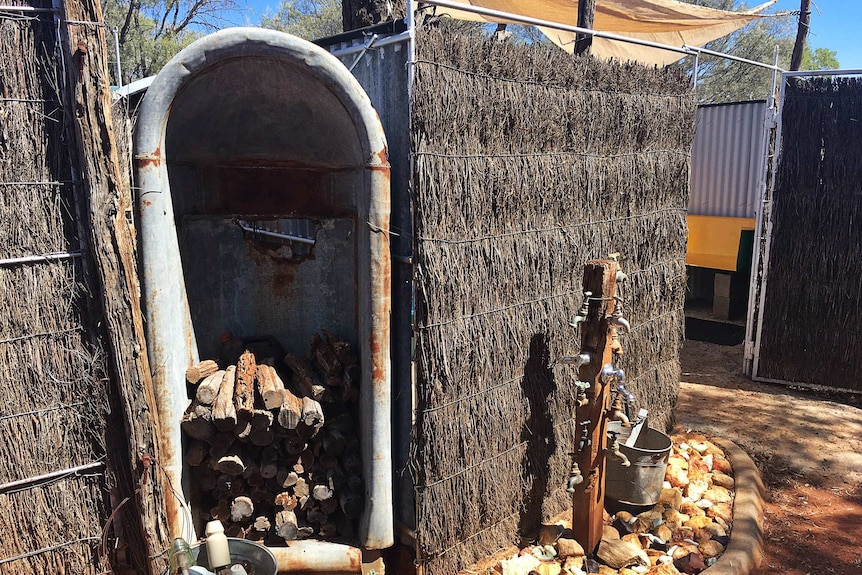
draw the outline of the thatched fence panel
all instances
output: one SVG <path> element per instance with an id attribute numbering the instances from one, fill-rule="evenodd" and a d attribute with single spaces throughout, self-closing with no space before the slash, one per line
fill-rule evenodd
<path id="1" fill-rule="evenodd" d="M 633 330 L 623 340 L 627 353 L 621 362 L 641 406 L 650 410 L 653 426 L 662 427 L 671 421 L 679 377 L 678 351 L 682 338 L 689 153 L 693 132 L 694 101 L 685 78 L 673 73 L 570 57 L 554 49 L 501 44 L 489 39 L 461 37 L 426 28 L 418 36 L 412 116 L 415 215 L 417 415 L 414 461 L 420 560 L 428 574 L 450 574 L 512 542 L 571 505 L 565 486 L 577 433 L 574 408 L 576 374 L 555 360 L 579 351 L 579 334 L 568 325 L 581 306 L 583 264 L 618 250 L 629 279 L 620 291 Z"/>
<path id="2" fill-rule="evenodd" d="M 7 51 L 0 65 L 0 262 L 0 294 L 4 303 L 0 319 L 0 505 L 0 574 L 100 573 L 108 567 L 105 552 L 99 548 L 110 507 L 105 442 L 109 394 L 102 363 L 103 355 L 86 324 L 91 291 L 84 281 L 77 237 L 69 155 L 64 146 L 64 117 L 55 52 L 54 22 L 51 13 L 3 13 L 0 17 L 0 40 Z"/>
<path id="3" fill-rule="evenodd" d="M 795 78 L 787 85 L 782 118 L 782 142 L 771 216 L 773 223 L 758 375 L 766 378 L 862 391 L 862 357 L 858 352 L 862 343 L 862 292 L 857 272 L 862 268 L 862 228 L 859 224 L 862 214 L 862 84 L 858 78 Z"/>

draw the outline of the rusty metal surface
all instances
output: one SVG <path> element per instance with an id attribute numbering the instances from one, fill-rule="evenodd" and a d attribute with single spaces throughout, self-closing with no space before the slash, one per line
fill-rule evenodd
<path id="1" fill-rule="evenodd" d="M 357 61 L 357 55 L 368 40 L 364 37 L 329 45 L 329 49 L 347 66 L 353 65 L 351 72 L 368 94 L 385 130 L 388 147 L 386 157 L 391 165 L 391 228 L 396 234 L 389 235 L 390 251 L 396 264 L 390 271 L 392 280 L 391 341 L 390 353 L 392 364 L 392 426 L 395 514 L 395 522 L 412 530 L 415 526 L 415 506 L 411 473 L 407 473 L 413 423 L 412 301 L 413 279 L 412 255 L 413 247 L 413 221 L 411 197 L 410 122 L 408 79 L 412 65 L 408 63 L 409 53 L 406 37 L 398 35 L 380 39 Z"/>
<path id="2" fill-rule="evenodd" d="M 362 554 L 360 549 L 346 545 L 306 540 L 293 542 L 287 547 L 268 547 L 278 561 L 278 573 L 308 573 L 321 572 L 344 573 L 360 573 L 362 564 Z"/>
<path id="3" fill-rule="evenodd" d="M 390 312 L 389 195 L 389 168 L 385 138 L 377 115 L 361 87 L 336 59 L 312 44 L 282 33 L 254 28 L 231 28 L 201 39 L 182 51 L 157 75 L 142 105 L 137 127 L 135 160 L 138 189 L 143 292 L 149 349 L 157 393 L 157 408 L 166 424 L 162 438 L 163 468 L 175 489 L 183 483 L 179 421 L 187 402 L 183 371 L 198 355 L 198 338 L 211 338 L 213 334 L 196 333 L 191 317 L 176 222 L 191 215 L 278 217 L 327 217 L 352 221 L 352 273 L 340 281 L 355 282 L 355 309 L 351 314 L 364 372 L 361 388 L 361 425 L 367 501 L 360 523 L 360 543 L 369 550 L 388 547 L 393 541 L 390 429 L 389 316 Z M 208 94 L 204 75 L 235 90 L 251 90 L 239 95 L 228 92 L 206 99 L 219 113 L 202 105 L 199 97 Z M 195 539 L 181 505 L 169 518 L 172 533 Z M 269 280 L 273 293 L 288 291 L 294 273 L 283 268 Z M 302 140 L 314 127 L 309 120 L 338 128 L 338 133 Z M 174 148 L 166 145 L 166 135 L 180 125 L 183 131 Z M 219 76 L 217 70 L 231 70 L 242 75 L 241 81 Z M 292 106 L 298 114 L 277 114 L 279 103 Z M 259 318 L 270 301 L 258 293 Z M 304 93 L 291 86 L 291 69 L 296 73 Z M 320 570 L 321 565 L 308 555 L 309 569 Z M 286 94 L 306 100 L 280 102 Z M 266 250 L 258 250 L 254 258 L 267 259 Z M 228 60 L 241 61 L 239 66 L 224 65 Z M 252 91 L 266 84 L 266 93 Z M 200 247 L 219 250 L 218 244 Z M 281 143 L 299 141 L 286 148 Z M 190 96 L 189 86 L 199 88 Z M 296 169 L 301 164 L 315 169 Z"/>

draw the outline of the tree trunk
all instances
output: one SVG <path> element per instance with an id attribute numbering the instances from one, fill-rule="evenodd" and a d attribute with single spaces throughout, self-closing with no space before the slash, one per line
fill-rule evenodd
<path id="1" fill-rule="evenodd" d="M 582 28 L 593 29 L 596 4 L 596 0 L 579 0 L 578 5 L 578 19 L 577 26 Z M 592 36 L 585 34 L 578 34 L 576 38 L 575 51 L 576 55 L 588 55 L 592 42 Z"/>
<path id="2" fill-rule="evenodd" d="M 94 0 L 69 0 L 63 3 L 61 39 L 67 77 L 66 82 L 67 129 L 75 147 L 78 182 L 73 189 L 84 211 L 81 229 L 94 263 L 92 271 L 98 288 L 99 317 L 108 354 L 107 367 L 113 389 L 121 404 L 127 444 L 128 465 L 132 472 L 132 485 L 119 484 L 118 489 L 130 496 L 133 503 L 121 511 L 125 537 L 133 553 L 132 561 L 137 572 L 155 575 L 167 569 L 166 549 L 170 541 L 166 507 L 177 504 L 174 497 L 166 498 L 160 464 L 159 426 L 144 334 L 134 253 L 134 237 L 126 219 L 128 196 L 120 192 L 123 180 L 111 116 L 111 96 L 104 26 L 88 24 L 103 21 L 100 3 Z M 113 466 L 123 466 L 122 462 L 114 461 Z"/>
<path id="3" fill-rule="evenodd" d="M 811 7 L 811 0 L 801 0 L 801 4 L 800 11 L 797 34 L 791 59 L 790 71 L 798 71 L 801 67 L 806 39 L 810 27 Z"/>
<path id="4" fill-rule="evenodd" d="M 342 0 L 342 20 L 344 32 L 370 26 L 391 20 L 399 19 L 406 17 L 406 0 Z"/>

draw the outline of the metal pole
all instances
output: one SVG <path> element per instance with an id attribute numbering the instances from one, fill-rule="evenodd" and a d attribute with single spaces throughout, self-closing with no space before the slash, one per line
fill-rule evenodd
<path id="1" fill-rule="evenodd" d="M 114 42 L 115 59 L 116 83 L 118 87 L 122 87 L 123 85 L 120 57 L 120 52 L 118 32 L 118 29 L 115 25 L 112 30 L 113 34 Z"/>
<path id="2" fill-rule="evenodd" d="M 689 55 L 700 53 L 711 55 L 756 66 L 775 70 L 784 71 L 776 66 L 705 49 L 685 45 L 678 47 L 591 29 L 563 24 L 486 8 L 464 4 L 447 0 L 426 0 L 427 4 L 464 11 L 490 17 L 494 21 L 505 21 L 560 30 L 638 45 Z"/>
<path id="3" fill-rule="evenodd" d="M 786 85 L 788 76 L 794 74 L 785 72 L 781 78 L 780 94 L 778 100 L 775 145 L 772 161 L 772 177 L 770 182 L 768 195 L 764 200 L 764 208 L 769 203 L 769 212 L 765 217 L 766 233 L 762 267 L 762 277 L 760 288 L 759 308 L 755 338 L 752 371 L 752 379 L 756 378 L 758 373 L 761 347 L 764 311 L 768 276 L 768 270 L 774 214 L 772 204 L 774 196 L 782 140 L 782 119 Z"/>
<path id="4" fill-rule="evenodd" d="M 554 22 L 471 5 L 464 4 L 447 0 L 428 0 L 424 3 L 478 14 L 490 17 L 496 21 L 505 20 L 509 22 L 549 28 L 593 36 L 594 37 L 620 41 L 649 47 L 662 49 L 683 54 L 692 54 L 696 51 L 686 46 L 681 47 L 671 46 L 645 40 L 638 39 L 576 26 L 567 25 Z"/>
<path id="5" fill-rule="evenodd" d="M 694 58 L 692 80 L 692 87 L 696 94 L 698 78 L 699 66 L 699 58 L 700 54 L 695 52 Z"/>
<path id="6" fill-rule="evenodd" d="M 758 312 L 757 299 L 757 288 L 759 284 L 758 272 L 760 268 L 763 227 L 763 221 L 767 199 L 766 195 L 767 191 L 769 168 L 769 151 L 772 131 L 775 127 L 776 115 L 777 114 L 775 93 L 778 80 L 778 71 L 773 71 L 771 88 L 768 98 L 767 108 L 763 120 L 763 132 L 761 144 L 761 156 L 763 163 L 760 174 L 758 193 L 759 201 L 757 205 L 754 251 L 751 265 L 748 306 L 746 321 L 743 370 L 744 374 L 751 375 L 755 349 L 754 318 Z M 774 63 L 777 68 L 779 55 L 779 47 L 775 44 L 774 51 Z"/>

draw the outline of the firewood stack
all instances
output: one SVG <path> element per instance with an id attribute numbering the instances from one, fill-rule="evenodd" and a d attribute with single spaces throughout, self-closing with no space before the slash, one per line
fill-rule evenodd
<path id="1" fill-rule="evenodd" d="M 193 467 L 192 482 L 200 509 L 210 509 L 208 518 L 219 519 L 226 525 L 226 534 L 272 544 L 315 536 L 322 539 L 350 541 L 354 536 L 354 522 L 363 510 L 365 497 L 358 441 L 358 426 L 347 404 L 358 400 L 359 366 L 347 343 L 324 330 L 312 338 L 309 352 L 304 356 L 286 355 L 283 373 L 292 376 L 282 379 L 271 358 L 258 358 L 246 349 L 235 365 L 219 366 L 216 361 L 206 360 L 187 369 L 187 380 L 196 386 L 195 395 L 180 424 L 188 439 L 184 460 Z"/>

